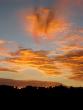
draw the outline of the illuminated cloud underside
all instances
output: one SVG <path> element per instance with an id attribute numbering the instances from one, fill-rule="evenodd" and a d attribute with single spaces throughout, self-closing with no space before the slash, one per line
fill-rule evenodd
<path id="1" fill-rule="evenodd" d="M 64 77 L 67 81 L 67 79 L 71 81 L 71 82 L 75 80 L 79 82 L 80 80 L 81 82 L 82 84 L 83 82 L 83 50 L 80 45 L 75 45 L 78 46 L 75 50 L 75 48 L 71 47 L 71 45 L 67 45 L 67 47 L 66 46 L 65 44 L 65 48 L 69 48 L 71 48 L 66 51 L 66 49 L 63 49 L 64 53 L 65 54 L 58 55 L 52 56 L 54 57 L 49 57 L 49 53 L 51 53 L 51 51 L 35 51 L 28 49 L 22 49 L 21 47 L 21 50 L 17 44 L 17 47 L 15 51 L 13 51 L 10 49 L 6 47 L 5 46 L 6 45 L 7 41 L 5 41 L 1 40 L 0 43 L 0 48 L 1 46 L 0 50 L 3 50 L 3 52 L 0 51 L 1 52 L 0 54 L 1 58 L 0 63 L 1 61 L 0 66 L 0 71 L 3 72 L 1 71 L 7 72 L 13 72 L 15 74 L 20 74 L 20 72 L 22 72 L 26 70 L 28 70 L 29 67 L 32 67 L 42 71 L 44 74 L 51 78 L 51 77 L 55 77 L 55 79 L 58 77 L 62 77 L 62 80 Z M 10 43 L 7 45 L 13 45 L 14 47 L 14 42 L 12 44 Z M 74 35 L 73 37 L 70 38 L 72 41 L 72 38 L 74 39 Z M 6 52 L 5 49 L 10 51 L 8 51 Z M 83 41 L 83 39 L 80 40 Z M 5 45 L 3 46 L 1 45 Z M 10 74 L 12 73 L 8 73 Z M 60 49 L 59 50 L 60 52 Z"/>

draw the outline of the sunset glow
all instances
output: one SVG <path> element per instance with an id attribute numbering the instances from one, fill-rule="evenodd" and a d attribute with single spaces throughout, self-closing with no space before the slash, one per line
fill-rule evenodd
<path id="1" fill-rule="evenodd" d="M 77 87 L 83 86 L 83 0 L 50 0 L 35 0 L 35 2 L 32 0 L 11 0 L 1 0 L 0 3 L 0 78 L 4 79 L 8 79 L 28 81 L 42 81 L 55 82 L 59 83 L 63 85 Z"/>
<path id="2" fill-rule="evenodd" d="M 30 12 L 30 15 L 27 15 L 25 16 L 26 20 L 25 18 L 26 24 L 26 31 L 31 33 L 34 37 L 35 41 L 39 41 L 39 39 L 46 38 L 44 39 L 50 40 L 54 38 L 55 37 L 55 33 L 59 32 L 63 32 L 67 29 L 68 25 L 67 21 L 63 19 L 55 17 L 57 16 L 55 11 L 53 9 L 45 8 L 39 8 L 41 9 L 36 9 L 35 12 Z"/>

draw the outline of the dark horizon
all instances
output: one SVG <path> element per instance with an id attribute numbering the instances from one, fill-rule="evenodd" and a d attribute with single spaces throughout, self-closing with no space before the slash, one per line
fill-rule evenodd
<path id="1" fill-rule="evenodd" d="M 19 88 L 15 88 L 12 86 L 7 86 L 4 85 L 0 86 L 0 97 L 4 97 L 8 96 L 9 97 L 14 97 L 12 96 L 16 97 L 14 96 L 19 97 L 23 97 L 21 96 L 25 97 L 24 96 L 28 97 L 26 96 L 31 97 L 36 97 L 34 96 L 38 97 L 42 97 L 41 96 L 45 97 L 49 96 L 47 97 L 53 97 L 62 98 L 60 97 L 67 98 L 74 98 L 78 97 L 76 98 L 81 97 L 82 99 L 83 95 L 83 88 L 81 87 L 74 87 L 76 88 L 71 87 L 69 88 L 64 86 L 52 87 L 54 88 L 50 87 L 48 88 L 40 87 L 36 87 L 28 86 L 24 88 L 18 89 Z"/>

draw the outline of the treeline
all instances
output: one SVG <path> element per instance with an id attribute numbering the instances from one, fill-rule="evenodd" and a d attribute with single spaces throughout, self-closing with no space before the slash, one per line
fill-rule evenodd
<path id="1" fill-rule="evenodd" d="M 25 88 L 18 89 L 17 87 L 15 88 L 12 86 L 0 86 L 0 96 L 39 96 L 37 97 L 44 96 L 54 96 L 59 97 L 57 96 L 61 97 L 60 96 L 66 97 L 65 96 L 71 97 L 69 96 L 82 96 L 83 98 L 83 88 L 81 87 L 74 88 L 72 87 L 68 88 L 64 86 L 59 86 L 51 88 L 53 87 L 46 88 L 42 87 L 33 87 L 29 86 Z"/>

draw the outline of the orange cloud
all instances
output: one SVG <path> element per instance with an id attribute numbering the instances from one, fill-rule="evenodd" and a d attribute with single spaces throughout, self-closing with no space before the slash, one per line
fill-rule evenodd
<path id="1" fill-rule="evenodd" d="M 50 51 L 34 51 L 30 49 L 21 49 L 18 47 L 19 49 L 13 52 L 13 53 L 10 51 L 8 52 L 10 56 L 8 56 L 4 55 L 4 54 L 2 55 L 6 57 L 2 59 L 0 59 L 1 64 L 0 62 L 0 71 L 5 71 L 20 73 L 18 72 L 26 70 L 30 67 L 33 67 L 38 69 L 45 73 L 46 75 L 51 77 L 52 75 L 54 76 L 58 76 L 63 78 L 64 76 L 67 79 L 74 80 L 78 80 L 82 81 L 82 77 L 79 77 L 83 75 L 83 52 L 82 48 L 77 50 L 75 50 L 75 47 L 73 51 L 72 47 L 73 49 L 72 45 L 69 50 L 67 50 L 69 51 L 63 54 L 51 57 L 49 57 L 49 55 Z M 72 39 L 72 38 L 73 37 L 69 38 Z"/>
<path id="2" fill-rule="evenodd" d="M 14 53 L 13 51 L 18 50 L 18 49 L 20 46 L 15 42 L 3 40 L 0 40 L 0 56 L 5 57 L 11 57 L 15 54 Z M 15 49 L 12 50 L 13 47 Z"/>
<path id="3" fill-rule="evenodd" d="M 76 51 L 75 53 L 75 51 L 67 53 L 67 54 L 51 58 L 48 57 L 48 53 L 50 52 L 44 53 L 44 51 L 35 51 L 24 49 L 22 49 L 17 52 L 15 53 L 19 56 L 17 57 L 9 58 L 4 60 L 4 64 L 9 65 L 6 70 L 4 69 L 0 70 L 3 71 L 1 70 L 5 71 L 9 69 L 9 71 L 16 72 L 23 71 L 27 69 L 29 68 L 27 67 L 33 67 L 38 69 L 42 71 L 46 74 L 50 76 L 53 75 L 57 76 L 58 75 L 63 77 L 63 76 L 70 79 L 72 78 L 73 80 L 76 80 L 76 78 L 74 79 L 74 77 L 77 77 L 78 75 L 78 74 L 82 76 L 83 72 L 83 51 Z M 80 77 L 79 80 L 81 80 Z"/>
<path id="4" fill-rule="evenodd" d="M 83 0 L 72 0 L 74 1 L 70 0 L 60 0 L 60 3 L 62 1 L 61 5 L 62 3 L 64 6 L 68 5 L 66 6 L 71 5 L 71 3 L 76 6 L 82 6 L 83 2 Z"/>
<path id="5" fill-rule="evenodd" d="M 62 48 L 61 48 L 65 53 L 73 50 L 83 50 L 83 46 L 72 45 L 68 46 L 69 45 L 65 46 Z"/>
<path id="6" fill-rule="evenodd" d="M 9 68 L 0 67 L 0 71 L 4 71 L 13 72 L 18 72 Z"/>
<path id="7" fill-rule="evenodd" d="M 83 33 L 83 28 L 78 29 L 79 32 L 82 33 Z"/>
<path id="8" fill-rule="evenodd" d="M 43 51 L 41 52 L 40 50 L 39 52 L 37 51 L 28 50 L 24 49 L 25 50 L 20 50 L 17 52 L 19 56 L 20 57 L 6 59 L 5 61 L 10 64 L 12 64 L 16 67 L 17 65 L 17 70 L 15 67 L 14 70 L 15 68 L 18 72 L 19 70 L 19 68 L 23 68 L 27 69 L 29 66 L 34 67 L 45 72 L 47 74 L 52 75 L 56 75 L 60 74 L 57 70 L 57 69 L 50 58 L 48 58 L 46 54 L 45 55 Z"/>
<path id="9" fill-rule="evenodd" d="M 62 51 L 62 54 L 65 54 L 69 52 L 70 51 L 71 52 L 72 51 L 79 50 L 83 50 L 83 46 L 82 41 L 83 43 L 83 37 L 81 35 L 77 35 L 80 33 L 78 31 L 78 34 L 74 34 L 70 33 L 70 35 L 66 35 L 63 37 L 59 39 L 61 40 L 57 39 L 56 38 L 55 44 L 57 44 L 57 51 L 60 51 L 60 54 Z"/>
<path id="10" fill-rule="evenodd" d="M 55 13 L 54 9 L 50 8 L 38 8 L 36 7 L 33 12 L 27 12 L 30 13 L 25 15 L 26 27 L 26 31 L 27 31 L 32 34 L 35 38 L 36 42 L 37 41 L 40 39 L 44 38 L 48 39 L 52 39 L 55 35 L 54 34 L 59 32 L 63 32 L 69 28 L 70 26 L 68 22 L 69 21 L 67 21 L 64 19 L 60 17 L 57 17 L 56 13 Z"/>
<path id="11" fill-rule="evenodd" d="M 72 75 L 69 76 L 70 79 L 76 80 L 77 79 L 82 81 L 83 74 L 83 50 L 79 51 L 76 51 L 70 52 L 62 56 L 55 58 L 59 61 L 64 63 L 63 64 L 67 65 L 70 69 L 71 67 L 72 72 Z M 81 75 L 82 77 L 80 77 Z"/>

